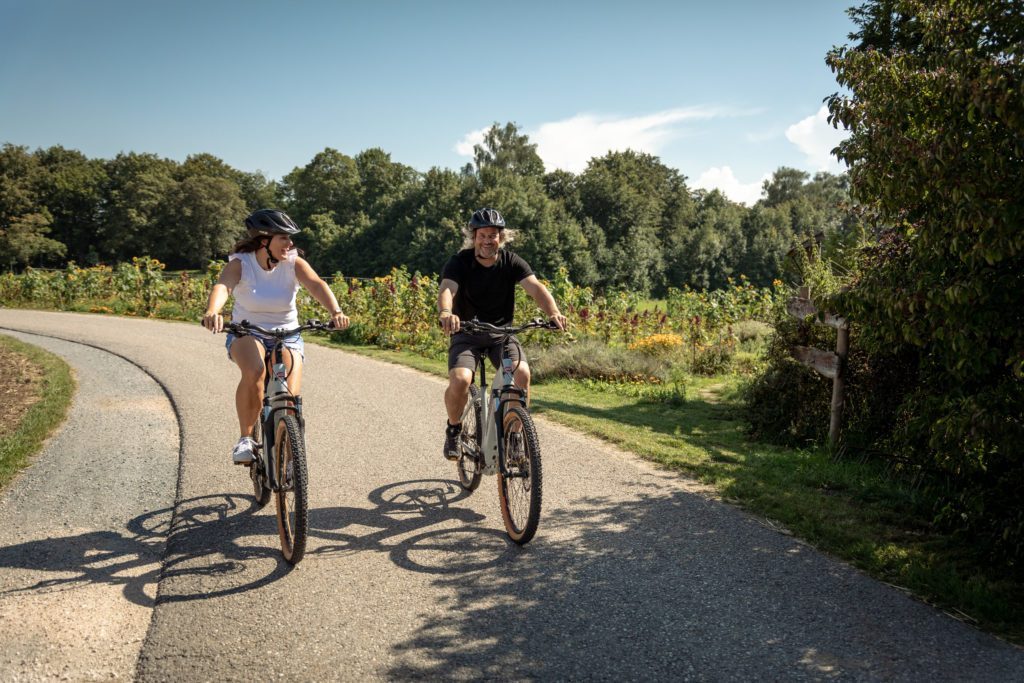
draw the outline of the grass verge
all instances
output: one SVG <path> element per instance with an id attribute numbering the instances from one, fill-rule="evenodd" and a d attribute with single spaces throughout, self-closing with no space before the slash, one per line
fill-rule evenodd
<path id="1" fill-rule="evenodd" d="M 685 382 L 686 402 L 681 406 L 637 395 L 632 386 L 561 380 L 534 385 L 532 411 L 558 422 L 602 439 L 714 487 L 724 499 L 764 517 L 774 525 L 959 618 L 1016 643 L 1024 645 L 1024 587 L 1019 576 L 988 565 L 974 554 L 969 540 L 936 533 L 931 524 L 933 502 L 926 493 L 892 477 L 876 464 L 833 459 L 822 450 L 792 449 L 748 441 L 739 411 L 739 390 L 742 379 L 735 376 L 691 377 Z M 440 376 L 445 376 L 446 363 L 403 352 L 332 343 L 337 347 L 382 360 L 406 365 Z"/>
<path id="2" fill-rule="evenodd" d="M 27 463 L 28 458 L 39 451 L 44 440 L 65 417 L 74 392 L 74 381 L 69 366 L 60 358 L 44 350 L 9 337 L 0 335 L 0 343 L 5 349 L 24 356 L 32 363 L 42 369 L 43 375 L 38 388 L 39 400 L 29 407 L 16 429 L 0 439 L 0 488 L 4 488 Z"/>

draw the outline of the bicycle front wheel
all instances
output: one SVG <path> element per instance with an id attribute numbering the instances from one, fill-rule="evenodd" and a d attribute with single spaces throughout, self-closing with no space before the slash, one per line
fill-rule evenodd
<path id="1" fill-rule="evenodd" d="M 297 420 L 293 415 L 285 415 L 276 421 L 273 465 L 280 488 L 276 493 L 278 526 L 283 557 L 291 564 L 297 564 L 304 556 L 308 529 L 308 504 L 307 493 L 308 477 L 303 435 Z"/>
<path id="2" fill-rule="evenodd" d="M 540 449 L 535 427 L 529 412 L 523 406 L 513 405 L 507 409 L 503 421 L 504 465 L 499 469 L 498 480 L 500 506 L 507 533 L 513 542 L 522 545 L 530 541 L 536 532 L 540 518 L 542 495 L 542 474 Z"/>
<path id="3" fill-rule="evenodd" d="M 457 461 L 457 469 L 460 485 L 469 492 L 476 490 L 481 480 L 482 470 L 482 458 L 481 445 L 482 435 L 481 414 L 482 406 L 479 389 L 471 383 L 470 388 L 470 396 L 471 408 L 463 422 L 460 438 L 460 455 Z"/>

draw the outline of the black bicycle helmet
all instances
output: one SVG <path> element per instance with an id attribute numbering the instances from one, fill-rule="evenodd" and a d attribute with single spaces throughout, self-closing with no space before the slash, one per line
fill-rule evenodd
<path id="1" fill-rule="evenodd" d="M 503 231 L 506 227 L 504 219 L 498 210 L 491 208 L 481 208 L 473 213 L 468 225 L 472 230 L 485 227 L 495 227 Z"/>
<path id="2" fill-rule="evenodd" d="M 300 229 L 288 215 L 281 211 L 273 209 L 259 209 L 246 218 L 245 225 L 250 235 L 265 235 L 282 234 L 293 235 L 299 233 Z"/>

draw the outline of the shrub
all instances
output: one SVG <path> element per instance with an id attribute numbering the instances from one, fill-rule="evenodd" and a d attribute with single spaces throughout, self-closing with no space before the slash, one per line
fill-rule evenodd
<path id="1" fill-rule="evenodd" d="M 769 337 L 773 331 L 773 327 L 769 324 L 765 322 L 756 320 L 743 320 L 737 322 L 731 326 L 732 334 L 737 338 L 739 347 L 742 351 L 756 352 L 764 349 L 767 345 Z"/>
<path id="2" fill-rule="evenodd" d="M 610 346 L 596 340 L 581 340 L 571 344 L 551 347 L 541 352 L 530 346 L 527 353 L 533 376 L 537 382 L 555 378 L 576 379 L 589 379 L 615 381 L 630 381 L 641 380 L 656 383 L 664 382 L 668 376 L 669 368 L 667 363 L 645 354 L 622 347 Z"/>

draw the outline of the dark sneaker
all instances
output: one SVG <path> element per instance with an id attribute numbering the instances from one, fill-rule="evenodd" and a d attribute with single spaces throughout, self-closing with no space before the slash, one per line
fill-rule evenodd
<path id="1" fill-rule="evenodd" d="M 449 460 L 458 460 L 460 453 L 459 437 L 461 433 L 461 424 L 453 425 L 448 424 L 446 428 L 446 433 L 443 451 L 444 457 Z"/>

